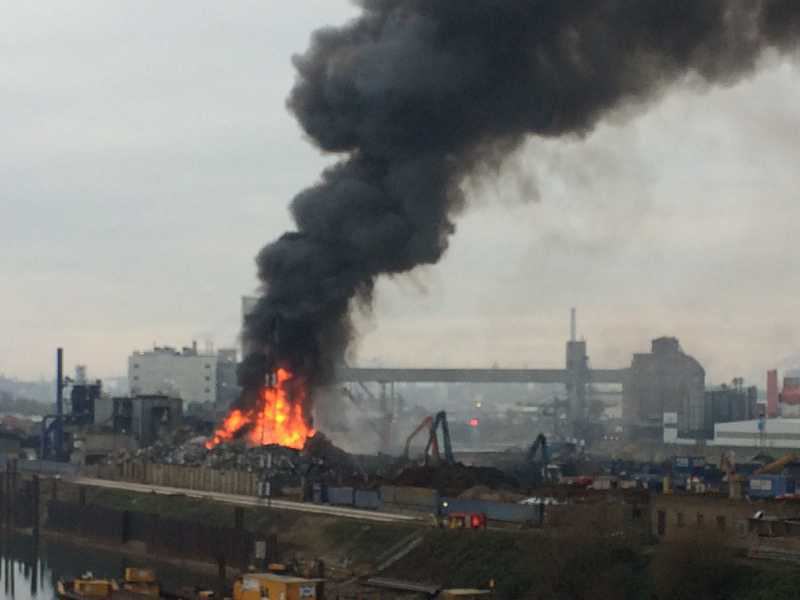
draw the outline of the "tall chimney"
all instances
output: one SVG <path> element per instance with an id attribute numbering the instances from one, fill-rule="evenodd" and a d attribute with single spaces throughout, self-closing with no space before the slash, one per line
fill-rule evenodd
<path id="1" fill-rule="evenodd" d="M 60 460 L 63 449 L 63 416 L 64 418 L 63 403 L 64 377 L 63 376 L 63 348 L 57 348 L 56 366 L 57 370 L 56 385 L 56 407 L 57 419 L 55 431 L 55 449 L 56 458 Z"/>
<path id="2" fill-rule="evenodd" d="M 576 330 L 577 325 L 576 318 L 576 308 L 571 308 L 570 331 L 570 341 L 575 342 L 577 337 Z"/>
<path id="3" fill-rule="evenodd" d="M 778 374 L 777 370 L 769 370 L 767 373 L 767 418 L 774 418 L 778 416 L 779 393 L 778 386 Z"/>

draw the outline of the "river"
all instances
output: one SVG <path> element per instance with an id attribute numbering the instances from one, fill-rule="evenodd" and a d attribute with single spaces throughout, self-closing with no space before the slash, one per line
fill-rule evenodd
<path id="1" fill-rule="evenodd" d="M 183 586 L 203 585 L 213 587 L 215 578 L 170 565 L 160 564 L 154 561 L 131 557 L 121 553 L 52 540 L 40 539 L 37 545 L 32 536 L 5 532 L 0 532 L 0 600 L 54 600 L 56 581 L 60 578 L 74 578 L 89 570 L 96 576 L 120 579 L 125 567 L 147 567 L 155 569 L 159 579 L 167 588 L 176 589 Z"/>

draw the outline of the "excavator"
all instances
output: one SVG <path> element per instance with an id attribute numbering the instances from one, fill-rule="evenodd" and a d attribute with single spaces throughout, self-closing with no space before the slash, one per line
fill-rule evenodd
<path id="1" fill-rule="evenodd" d="M 787 465 L 796 462 L 800 459 L 800 455 L 790 452 L 778 459 L 756 470 L 753 474 L 756 475 L 780 474 Z"/>
<path id="2" fill-rule="evenodd" d="M 442 435 L 444 448 L 445 460 L 446 464 L 454 464 L 455 460 L 453 455 L 448 423 L 445 411 L 440 411 L 434 416 L 427 416 L 421 422 L 407 438 L 404 446 L 403 459 L 405 462 L 409 462 L 410 445 L 414 438 L 424 431 L 428 431 L 428 439 L 425 450 L 425 465 L 440 463 L 442 459 L 440 449 L 438 434 L 438 429 L 442 429 Z"/>
<path id="3" fill-rule="evenodd" d="M 551 453 L 548 441 L 544 434 L 539 433 L 527 451 L 525 459 L 515 470 L 515 475 L 520 482 L 526 486 L 537 486 L 543 483 L 553 483 L 558 481 L 560 477 L 560 468 L 551 464 Z"/>

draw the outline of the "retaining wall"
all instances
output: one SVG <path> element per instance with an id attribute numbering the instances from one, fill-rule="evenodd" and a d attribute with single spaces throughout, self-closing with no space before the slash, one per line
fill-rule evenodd
<path id="1" fill-rule="evenodd" d="M 149 552 L 166 556 L 180 556 L 205 560 L 217 560 L 224 557 L 227 564 L 243 568 L 249 564 L 256 537 L 252 532 L 239 528 L 213 526 L 200 523 L 160 517 L 156 514 L 117 510 L 91 505 L 78 505 L 52 500 L 48 505 L 47 527 L 52 530 L 118 544 L 122 544 L 132 540 L 144 542 Z"/>

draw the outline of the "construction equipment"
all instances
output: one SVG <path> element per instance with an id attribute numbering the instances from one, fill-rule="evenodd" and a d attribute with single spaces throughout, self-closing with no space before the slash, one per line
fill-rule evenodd
<path id="1" fill-rule="evenodd" d="M 413 439 L 423 431 L 427 429 L 429 433 L 429 440 L 430 438 L 430 433 L 433 423 L 433 416 L 426 416 L 407 438 L 404 447 L 403 458 L 405 461 L 409 461 L 410 446 Z M 438 445 L 438 441 L 434 438 L 432 449 L 436 456 L 438 457 L 439 453 Z"/>
<path id="2" fill-rule="evenodd" d="M 325 580 L 316 578 L 304 578 L 272 573 L 248 573 L 243 575 L 234 582 L 233 593 L 233 600 L 260 600 L 266 598 L 293 600 L 314 600 L 318 597 L 320 590 L 320 585 Z"/>
<path id="3" fill-rule="evenodd" d="M 425 461 L 426 467 L 429 463 L 429 453 L 433 447 L 438 455 L 439 444 L 438 441 L 438 430 L 441 429 L 444 449 L 444 459 L 446 464 L 451 465 L 455 464 L 446 412 L 442 410 L 436 414 L 430 429 L 429 439 L 425 451 Z M 437 456 L 437 461 L 441 460 L 441 456 Z"/>
<path id="4" fill-rule="evenodd" d="M 149 569 L 131 568 L 126 568 L 124 572 L 124 577 L 122 585 L 122 589 L 139 595 L 144 598 L 149 597 L 157 599 L 161 597 L 161 593 L 160 587 L 153 570 Z"/>
<path id="5" fill-rule="evenodd" d="M 561 471 L 559 466 L 550 464 L 551 458 L 550 450 L 547 439 L 541 432 L 536 438 L 527 453 L 526 462 L 529 467 L 537 467 L 543 482 L 555 482 L 560 479 Z M 537 453 L 539 454 L 540 460 L 536 461 Z"/>
<path id="6" fill-rule="evenodd" d="M 58 580 L 56 586 L 56 594 L 59 599 L 64 600 L 111 600 L 114 593 L 119 590 L 117 582 L 112 579 L 101 579 L 95 578 L 91 572 L 87 572 L 80 578 L 69 580 Z"/>
<path id="7" fill-rule="evenodd" d="M 795 453 L 788 453 L 780 458 L 756 470 L 753 474 L 757 475 L 780 474 L 786 466 L 794 462 L 798 461 L 799 456 Z"/>
<path id="8" fill-rule="evenodd" d="M 451 513 L 447 515 L 445 525 L 447 529 L 486 529 L 487 525 L 487 516 L 483 513 L 469 513 L 460 512 L 456 513 Z"/>
<path id="9" fill-rule="evenodd" d="M 529 463 L 535 461 L 537 451 L 539 451 L 541 455 L 543 464 L 546 464 L 550 462 L 550 455 L 546 437 L 540 433 L 535 439 L 533 443 L 530 447 L 527 454 L 527 460 Z"/>

